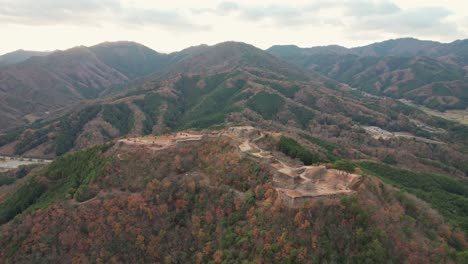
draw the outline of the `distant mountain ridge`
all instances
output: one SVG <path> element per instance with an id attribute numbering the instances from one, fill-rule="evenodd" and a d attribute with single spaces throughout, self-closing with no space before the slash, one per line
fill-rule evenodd
<path id="1" fill-rule="evenodd" d="M 45 113 L 67 108 L 76 103 L 108 95 L 138 86 L 150 80 L 162 80 L 175 77 L 181 74 L 210 74 L 214 72 L 231 71 L 241 68 L 254 67 L 300 80 L 316 80 L 340 86 L 339 81 L 372 94 L 409 99 L 432 108 L 441 109 L 462 109 L 467 106 L 468 40 L 461 40 L 446 44 L 429 41 L 421 41 L 409 38 L 387 41 L 350 49 L 335 45 L 303 49 L 296 46 L 272 46 L 266 53 L 251 45 L 237 42 L 226 42 L 211 46 L 201 45 L 168 54 L 159 53 L 143 45 L 133 42 L 106 42 L 90 47 L 78 47 L 63 51 L 57 51 L 44 56 L 32 56 L 37 53 L 24 52 L 19 62 L 0 67 L 0 120 L 3 130 L 16 126 L 30 123 L 39 118 L 47 117 Z"/>
<path id="2" fill-rule="evenodd" d="M 271 53 L 286 61 L 309 70 L 316 71 L 338 81 L 346 83 L 351 86 L 372 94 L 408 99 L 429 107 L 441 110 L 452 109 L 465 109 L 468 105 L 468 40 L 461 40 L 446 44 L 430 41 L 423 41 L 411 38 L 390 40 L 365 46 L 348 49 L 340 46 L 328 46 L 308 48 L 300 48 L 292 45 L 282 46 L 273 46 L 267 50 Z"/>
<path id="3" fill-rule="evenodd" d="M 50 54 L 50 52 L 32 51 L 24 50 L 20 49 L 12 52 L 10 52 L 0 56 L 0 66 L 2 66 L 19 63 L 28 59 L 35 56 L 45 56 L 49 54 Z"/>
<path id="4" fill-rule="evenodd" d="M 299 52 L 305 54 L 311 55 L 312 54 L 332 53 L 337 54 L 349 54 L 363 56 L 398 56 L 402 57 L 425 56 L 435 58 L 449 55 L 452 53 L 460 55 L 468 49 L 468 39 L 454 41 L 450 43 L 442 43 L 434 41 L 420 40 L 413 38 L 402 38 L 398 39 L 393 39 L 353 48 L 347 48 L 342 46 L 336 45 L 319 46 L 307 48 L 302 48 L 295 45 L 275 45 L 266 50 L 274 54 L 285 53 L 294 54 Z"/>

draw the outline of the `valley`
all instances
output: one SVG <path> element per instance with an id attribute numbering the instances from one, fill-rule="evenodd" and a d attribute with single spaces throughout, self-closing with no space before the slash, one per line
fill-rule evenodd
<path id="1" fill-rule="evenodd" d="M 419 105 L 415 104 L 410 101 L 402 99 L 399 101 L 408 105 L 412 107 L 414 107 L 421 110 L 430 115 L 436 116 L 439 117 L 452 121 L 457 122 L 464 125 L 468 125 L 468 109 L 460 110 L 449 110 L 442 112 L 438 111 Z"/>
<path id="2" fill-rule="evenodd" d="M 431 140 L 426 138 L 418 137 L 410 133 L 402 132 L 390 132 L 382 129 L 378 127 L 368 126 L 364 126 L 363 129 L 370 134 L 373 138 L 378 139 L 388 139 L 400 137 L 405 138 L 412 139 L 432 144 L 444 144 L 443 142 L 435 140 Z"/>

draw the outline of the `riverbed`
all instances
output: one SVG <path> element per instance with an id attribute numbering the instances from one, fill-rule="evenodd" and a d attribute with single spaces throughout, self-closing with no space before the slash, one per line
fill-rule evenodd
<path id="1" fill-rule="evenodd" d="M 6 170 L 18 168 L 18 167 L 23 165 L 40 164 L 49 163 L 52 161 L 50 160 L 35 159 L 23 158 L 15 158 L 0 156 L 0 171 L 2 170 Z"/>

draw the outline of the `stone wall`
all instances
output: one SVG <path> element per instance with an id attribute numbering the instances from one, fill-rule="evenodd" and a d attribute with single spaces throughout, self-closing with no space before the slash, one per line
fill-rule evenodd
<path id="1" fill-rule="evenodd" d="M 230 127 L 228 130 L 228 132 L 240 138 L 245 138 L 252 139 L 257 137 L 260 136 L 260 132 L 259 130 L 249 126 L 245 126 L 241 127 Z"/>
<path id="2" fill-rule="evenodd" d="M 278 193 L 280 198 L 285 205 L 289 207 L 301 207 L 305 205 L 306 203 L 319 200 L 330 199 L 339 199 L 345 196 L 347 196 L 351 193 L 340 193 L 324 195 L 312 196 L 305 196 L 293 197 L 288 195 L 284 192 L 283 191 L 279 191 Z"/>
<path id="3" fill-rule="evenodd" d="M 186 139 L 182 140 L 176 140 L 176 147 L 182 147 L 198 145 L 202 143 L 202 140 L 200 139 Z"/>
<path id="4" fill-rule="evenodd" d="M 279 171 L 274 168 L 271 168 L 271 172 L 273 177 L 274 184 L 280 187 L 290 187 L 300 183 L 301 179 L 299 176 L 295 177 L 292 177 Z"/>

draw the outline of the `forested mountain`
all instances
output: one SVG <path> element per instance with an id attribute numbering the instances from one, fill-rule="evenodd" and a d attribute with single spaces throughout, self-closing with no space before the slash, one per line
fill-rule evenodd
<path id="1" fill-rule="evenodd" d="M 96 144 L 101 144 L 118 137 L 129 135 L 161 134 L 165 132 L 191 128 L 201 129 L 236 124 L 249 124 L 270 129 L 294 131 L 298 134 L 314 134 L 343 147 L 333 150 L 348 158 L 361 159 L 377 157 L 382 161 L 390 150 L 403 166 L 410 168 L 418 167 L 426 171 L 437 170 L 458 174 L 465 174 L 467 170 L 463 148 L 467 142 L 463 140 L 464 126 L 432 117 L 397 101 L 364 97 L 341 84 L 322 76 L 316 77 L 280 61 L 263 51 L 246 44 L 229 42 L 207 47 L 201 52 L 171 66 L 162 76 L 170 76 L 168 79 L 148 81 L 129 91 L 81 105 L 69 113 L 57 118 L 50 118 L 19 129 L 13 130 L 0 137 L 0 154 L 51 157 Z M 390 131 L 404 132 L 427 139 L 441 141 L 430 151 L 421 151 L 428 143 L 396 137 L 388 143 L 369 138 L 366 131 L 361 128 L 366 126 L 377 126 Z M 431 132 L 431 127 L 441 128 L 435 133 Z M 435 163 L 429 160 L 443 161 L 446 165 Z M 329 150 L 323 149 L 323 155 L 328 155 Z"/>
<path id="2" fill-rule="evenodd" d="M 241 154 L 237 144 L 242 143 L 230 137 L 219 135 L 200 141 L 158 151 L 121 142 L 93 148 L 68 155 L 26 177 L 24 183 L 9 197 L 0 204 L 0 223 L 15 219 L 1 226 L 0 256 L 6 263 L 31 262 L 138 262 L 195 263 L 252 261 L 292 263 L 328 262 L 373 263 L 453 263 L 465 260 L 462 250 L 467 246 L 463 233 L 444 222 L 443 218 L 424 202 L 373 177 L 366 176 L 353 187 L 353 194 L 335 198 L 312 199 L 299 208 L 286 203 L 275 186 L 268 164 Z M 463 194 L 452 194 L 458 199 L 467 192 L 467 188 L 455 187 Z M 266 137 L 264 144 L 275 144 L 275 138 Z M 457 182 L 446 181 L 453 187 Z"/>
<path id="3" fill-rule="evenodd" d="M 192 74 L 209 74 L 221 72 L 232 72 L 239 68 L 253 68 L 282 75 L 287 78 L 300 79 L 304 79 L 306 75 L 300 69 L 280 60 L 274 56 L 251 45 L 238 42 L 224 42 L 210 47 L 202 46 L 201 49 L 182 51 L 182 53 L 191 52 L 191 54 L 187 59 L 183 59 L 169 68 L 168 73 L 171 75 L 176 75 L 181 73 Z"/>
<path id="4" fill-rule="evenodd" d="M 455 64 L 461 67 L 464 67 L 468 65 L 467 55 L 468 53 L 468 40 L 459 40 L 449 43 L 441 43 L 433 41 L 425 41 L 412 38 L 399 39 L 389 40 L 360 47 L 350 49 L 354 54 L 362 56 L 375 56 L 382 57 L 386 56 L 411 57 L 422 56 L 440 60 L 451 64 Z"/>
<path id="5" fill-rule="evenodd" d="M 57 51 L 46 56 L 32 57 L 22 62 L 0 68 L 0 112 L 1 130 L 31 122 L 37 119 L 46 117 L 48 112 L 67 107 L 83 100 L 96 98 L 105 90 L 116 86 L 123 85 L 134 79 L 152 73 L 164 65 L 168 61 L 167 57 L 139 44 L 128 42 L 118 42 L 116 43 L 105 43 L 91 47 L 78 47 L 63 51 Z"/>
<path id="6" fill-rule="evenodd" d="M 238 41 L 196 46 L 175 53 L 161 54 L 132 42 L 104 43 L 90 48 L 80 47 L 0 68 L 6 76 L 0 87 L 10 87 L 7 93 L 35 102 L 42 111 L 52 107 L 39 99 L 56 96 L 66 111 L 56 112 L 28 124 L 9 129 L 0 135 L 0 155 L 56 159 L 52 164 L 0 174 L 0 258 L 9 263 L 52 262 L 106 262 L 227 263 L 241 260 L 290 263 L 388 263 L 463 263 L 467 257 L 468 142 L 466 125 L 431 115 L 401 102 L 395 98 L 407 98 L 429 106 L 434 99 L 440 106 L 456 108 L 466 100 L 465 72 L 458 64 L 464 56 L 453 55 L 458 63 L 451 63 L 446 59 L 452 55 L 429 56 L 428 50 L 440 44 L 429 42 L 409 48 L 397 41 L 355 50 L 337 46 L 302 49 L 294 46 L 274 47 L 266 51 Z M 44 76 L 55 78 L 51 87 L 40 83 Z M 307 174 L 310 170 L 335 171 L 331 174 Z M 314 196 L 300 196 L 296 190 L 321 194 Z M 348 185 L 342 182 L 349 177 L 357 177 Z M 321 195 L 325 188 L 339 192 Z M 299 187 L 313 180 L 317 184 Z"/>
<path id="7" fill-rule="evenodd" d="M 318 72 L 335 80 L 373 94 L 409 99 L 426 106 L 442 110 L 449 109 L 464 109 L 467 105 L 466 87 L 467 47 L 466 41 L 458 41 L 448 44 L 420 41 L 413 39 L 399 39 L 373 44 L 365 47 L 349 49 L 338 46 L 331 46 L 303 49 L 293 46 L 277 46 L 270 48 L 269 52 L 299 67 L 295 68 L 267 54 L 262 59 L 256 58 L 256 52 L 249 53 L 249 49 L 232 41 L 211 47 L 202 45 L 169 54 L 162 54 L 137 43 L 123 42 L 104 43 L 91 47 L 78 47 L 64 51 L 57 51 L 50 54 L 24 51 L 13 52 L 0 57 L 8 65 L 0 68 L 0 78 L 1 108 L 0 119 L 3 130 L 20 125 L 29 124 L 40 118 L 47 117 L 48 113 L 63 109 L 81 101 L 111 94 L 131 86 L 129 82 L 148 76 L 153 76 L 147 80 L 156 79 L 163 80 L 181 73 L 207 74 L 211 72 L 227 71 L 240 65 L 248 65 L 259 68 L 267 67 L 271 71 L 285 74 L 294 79 L 303 79 L 305 75 L 310 78 L 326 81 Z M 266 65 L 257 65 L 255 61 L 263 61 Z"/>
<path id="8" fill-rule="evenodd" d="M 421 56 L 427 56 L 431 57 L 436 56 L 440 56 L 445 46 L 451 44 L 443 44 L 438 42 L 432 41 L 419 40 L 414 38 L 403 38 L 399 39 L 394 39 L 355 48 L 349 49 L 353 52 L 358 55 L 365 56 L 402 56 L 406 57 Z"/>
<path id="9" fill-rule="evenodd" d="M 408 99 L 431 108 L 442 110 L 451 109 L 465 109 L 468 105 L 468 97 L 467 62 L 468 46 L 467 41 L 458 41 L 447 44 L 428 41 L 421 41 L 414 39 L 391 40 L 362 47 L 348 49 L 337 46 L 331 46 L 302 49 L 296 46 L 273 46 L 267 51 L 289 62 L 310 70 L 317 71 L 331 78 L 348 84 L 353 87 L 372 94 Z"/>
<path id="10" fill-rule="evenodd" d="M 463 62 L 463 58 L 466 57 L 466 52 L 468 48 L 468 40 L 459 40 L 449 43 L 443 43 L 432 41 L 419 40 L 414 38 L 401 38 L 399 39 L 392 39 L 359 47 L 349 48 L 336 45 L 322 46 L 307 48 L 300 48 L 294 45 L 275 45 L 268 49 L 269 52 L 280 55 L 282 57 L 287 55 L 287 53 L 293 54 L 299 52 L 310 55 L 315 54 L 331 53 L 344 55 L 349 54 L 361 56 L 382 57 L 390 56 L 403 57 L 411 57 L 422 56 L 434 58 L 459 57 L 458 61 L 460 66 L 465 66 L 467 62 Z"/>
<path id="11" fill-rule="evenodd" d="M 96 56 L 101 61 L 120 72 L 130 79 L 146 76 L 166 66 L 170 60 L 170 56 L 159 53 L 147 47 L 137 43 L 131 42 L 108 42 L 96 45 L 89 48 Z"/>

